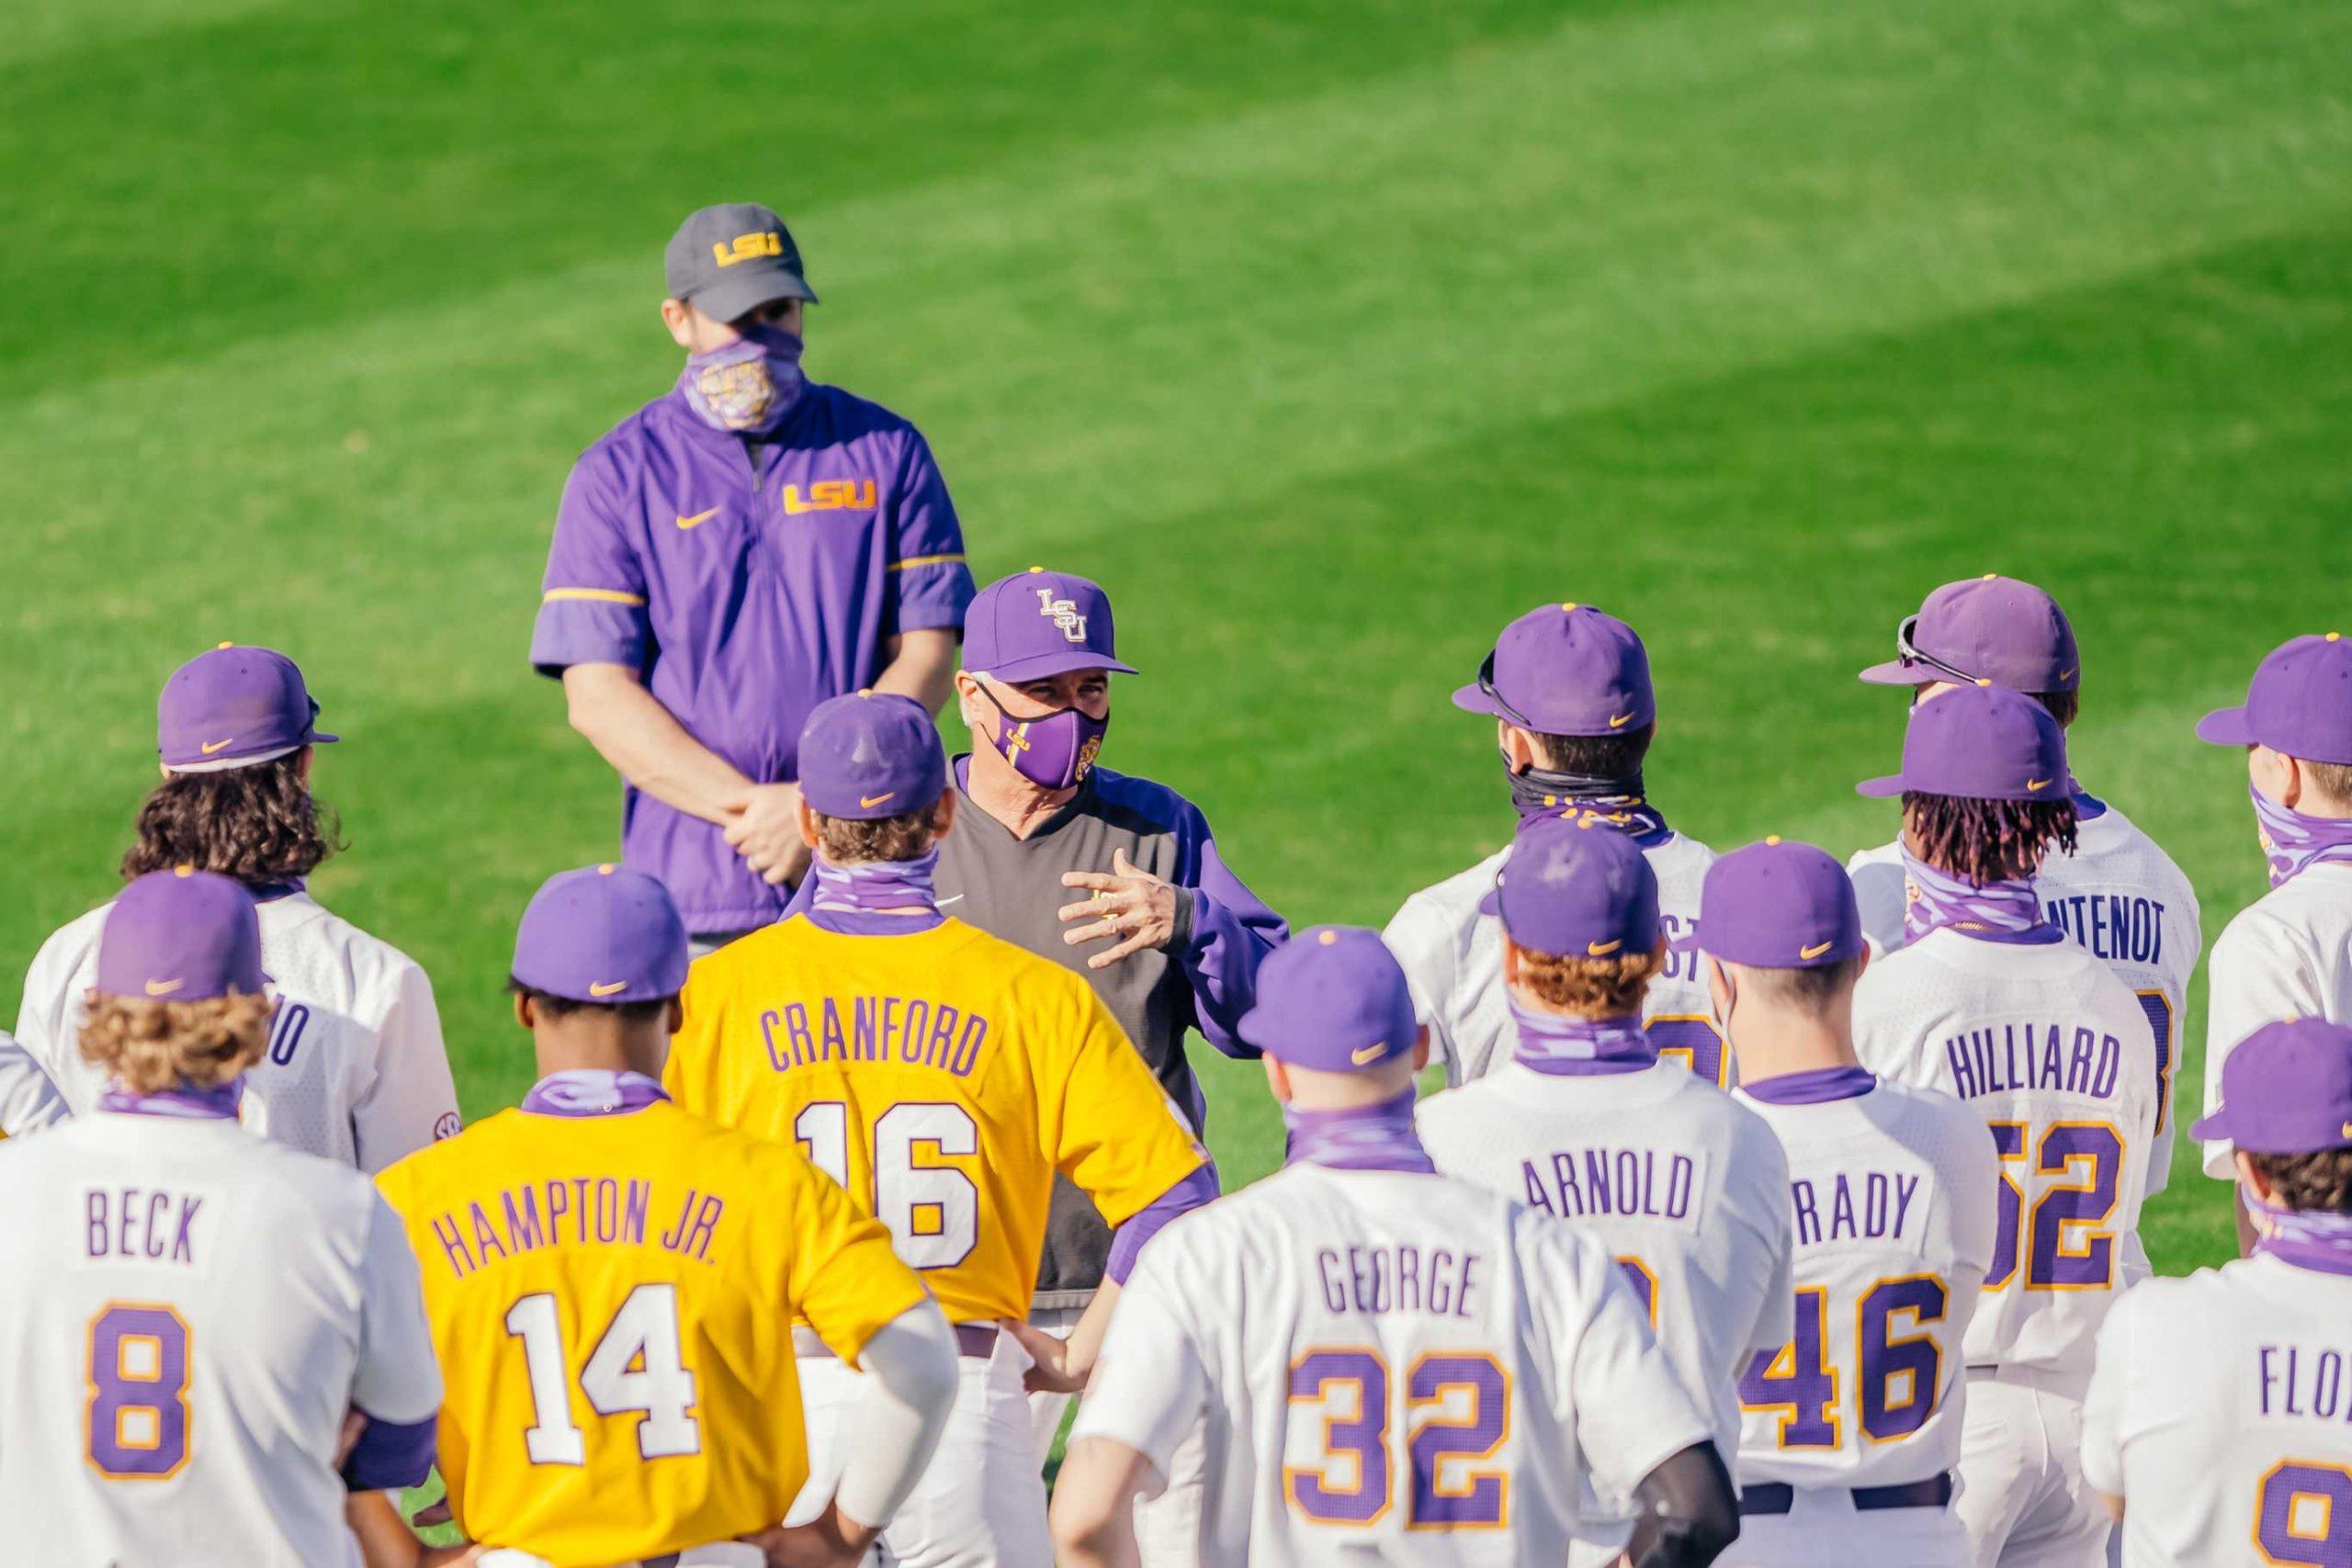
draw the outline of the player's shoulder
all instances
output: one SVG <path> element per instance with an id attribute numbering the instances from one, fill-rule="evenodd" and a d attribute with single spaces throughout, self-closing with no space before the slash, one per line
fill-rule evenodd
<path id="1" fill-rule="evenodd" d="M 921 434 L 912 421 L 878 401 L 860 396 L 834 384 L 810 381 L 805 390 L 809 407 L 795 415 L 796 422 L 807 421 L 833 442 L 847 443 L 867 437 L 893 443 L 912 439 L 920 442 Z"/>
<path id="2" fill-rule="evenodd" d="M 1205 816 L 1191 800 L 1170 786 L 1150 779 L 1097 766 L 1090 775 L 1091 788 L 1102 815 L 1139 832 L 1189 832 L 1203 837 L 1208 832 Z"/>
<path id="3" fill-rule="evenodd" d="M 1433 919 L 1451 926 L 1465 923 L 1478 915 L 1478 906 L 1493 889 L 1498 871 L 1510 852 L 1507 844 L 1468 866 L 1408 896 L 1391 924 Z"/>
<path id="4" fill-rule="evenodd" d="M 2216 967 L 2232 961 L 2257 961 L 2263 954 L 2280 952 L 2301 952 L 2312 946 L 2314 931 L 2322 922 L 2352 926 L 2352 879 L 2340 897 L 2331 897 L 2325 882 L 2316 876 L 2320 866 L 2271 889 L 2232 917 L 2212 946 L 2211 959 Z"/>
<path id="5" fill-rule="evenodd" d="M 1718 856 L 1711 846 L 1680 829 L 1673 829 L 1661 842 L 1645 847 L 1645 854 L 1662 882 L 1671 876 L 1702 875 Z"/>
<path id="6" fill-rule="evenodd" d="M 286 939 L 330 954 L 332 963 L 347 976 L 356 994 L 365 995 L 395 991 L 411 979 L 426 980 L 423 966 L 401 950 L 323 905 L 303 891 L 264 905 L 266 942 L 275 930 Z"/>
<path id="7" fill-rule="evenodd" d="M 1846 867 L 1849 875 L 1871 867 L 1885 866 L 1900 867 L 1902 863 L 1900 842 L 1892 840 L 1886 843 L 1856 851 L 1847 861 Z"/>
<path id="8" fill-rule="evenodd" d="M 36 975 L 59 981 L 70 976 L 93 958 L 107 915 L 113 906 L 111 898 L 57 928 L 39 947 L 28 975 L 28 985 Z"/>

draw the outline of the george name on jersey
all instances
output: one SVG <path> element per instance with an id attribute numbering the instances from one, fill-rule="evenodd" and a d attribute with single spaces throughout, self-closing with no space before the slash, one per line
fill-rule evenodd
<path id="1" fill-rule="evenodd" d="M 970 1077 L 991 1028 L 985 1016 L 923 997 L 876 996 L 844 998 L 827 996 L 815 1002 L 793 1001 L 761 1013 L 760 1027 L 772 1068 L 780 1073 L 820 1063 L 895 1063 L 935 1067 L 958 1077 Z"/>
<path id="2" fill-rule="evenodd" d="M 647 1179 L 581 1177 L 532 1182 L 505 1189 L 493 1199 L 470 1201 L 433 1218 L 430 1228 L 454 1277 L 460 1279 L 494 1262 L 555 1247 L 646 1246 L 655 1197 L 653 1183 Z M 677 1208 L 675 1219 L 654 1237 L 662 1249 L 702 1262 L 710 1261 L 710 1248 L 726 1212 L 723 1199 L 689 1187 Z"/>
<path id="3" fill-rule="evenodd" d="M 1357 1245 L 1317 1249 L 1316 1263 L 1326 1307 L 1335 1315 L 1407 1313 L 1469 1320 L 1479 1314 L 1473 1298 L 1483 1288 L 1476 1276 L 1486 1260 L 1481 1253 L 1402 1244 L 1387 1246 Z"/>
<path id="4" fill-rule="evenodd" d="M 2334 1348 L 2289 1345 L 2262 1345 L 2258 1351 L 2259 1411 L 2263 1416 L 2337 1420 L 2352 1425 L 2352 1352 Z"/>
<path id="5" fill-rule="evenodd" d="M 1962 1099 L 2031 1090 L 2107 1099 L 2113 1095 L 2120 1074 L 2123 1046 L 2116 1037 L 2095 1029 L 2052 1024 L 2011 1024 L 1972 1031 L 1946 1038 L 1943 1043 L 1952 1076 L 1954 1092 Z"/>
<path id="6" fill-rule="evenodd" d="M 1923 1179 L 1917 1174 L 1875 1170 L 1838 1173 L 1825 1182 L 1798 1178 L 1790 1182 L 1795 1223 L 1794 1238 L 1797 1247 L 1855 1240 L 1912 1240 L 1905 1228 Z"/>
<path id="7" fill-rule="evenodd" d="M 1695 1224 L 1694 1207 L 1702 1175 L 1697 1163 L 1689 1153 L 1648 1148 L 1597 1147 L 1556 1151 L 1521 1162 L 1526 1201 L 1532 1206 L 1565 1219 L 1619 1217 Z"/>

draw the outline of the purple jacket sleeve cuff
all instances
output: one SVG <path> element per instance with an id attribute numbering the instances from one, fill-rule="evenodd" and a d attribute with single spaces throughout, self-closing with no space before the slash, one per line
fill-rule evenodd
<path id="1" fill-rule="evenodd" d="M 360 1413 L 366 1423 L 343 1467 L 342 1476 L 347 1490 L 354 1493 L 396 1490 L 423 1484 L 432 1470 L 435 1455 L 435 1417 L 414 1423 L 394 1423 Z"/>
<path id="2" fill-rule="evenodd" d="M 611 663 L 641 670 L 648 640 L 643 601 L 629 605 L 616 599 L 550 598 L 544 600 L 534 625 L 530 660 L 537 672 L 554 677 L 576 663 Z"/>
<path id="3" fill-rule="evenodd" d="M 1252 1059 L 1259 1053 L 1240 1041 L 1237 1031 L 1241 1018 L 1254 1006 L 1256 972 L 1261 962 L 1288 935 L 1286 923 L 1225 867 L 1211 840 L 1200 845 L 1200 879 L 1192 896 L 1190 927 L 1178 949 L 1192 991 L 1195 1020 L 1202 1034 L 1224 1055 Z"/>
<path id="4" fill-rule="evenodd" d="M 1191 1174 L 1125 1222 L 1114 1233 L 1105 1272 L 1114 1282 L 1125 1285 L 1145 1244 L 1176 1217 L 1219 1197 L 1219 1178 L 1213 1161 L 1196 1168 Z"/>

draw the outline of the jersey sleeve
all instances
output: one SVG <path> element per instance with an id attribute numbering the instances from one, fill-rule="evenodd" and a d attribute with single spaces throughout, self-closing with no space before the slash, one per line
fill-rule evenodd
<path id="1" fill-rule="evenodd" d="M 1750 1167 L 1760 1188 L 1758 1197 L 1771 1258 L 1770 1275 L 1763 1301 L 1759 1303 L 1748 1346 L 1751 1351 L 1776 1352 L 1794 1337 L 1793 1251 L 1793 1213 L 1789 1200 L 1790 1183 L 1785 1152 L 1770 1130 L 1759 1143 L 1769 1145 L 1769 1153 L 1753 1157 Z"/>
<path id="2" fill-rule="evenodd" d="M 0 1032 L 0 1137 L 17 1137 L 44 1128 L 68 1117 L 69 1111 L 61 1095 L 40 1065 L 8 1035 Z"/>
<path id="3" fill-rule="evenodd" d="M 772 1145 L 761 1150 L 783 1191 L 776 1193 L 769 1207 L 790 1216 L 785 1284 L 791 1303 L 838 1357 L 853 1366 L 873 1333 L 929 1296 L 925 1285 L 895 1254 L 888 1230 L 855 1203 L 845 1190 L 793 1149 Z"/>
<path id="4" fill-rule="evenodd" d="M 1119 1299 L 1087 1396 L 1081 1403 L 1071 1439 L 1092 1437 L 1117 1441 L 1147 1458 L 1159 1476 L 1154 1493 L 1165 1487 L 1176 1449 L 1198 1426 L 1208 1386 L 1207 1371 L 1193 1332 L 1202 1314 L 1187 1309 L 1171 1286 L 1171 1254 L 1157 1249 L 1138 1263 Z"/>
<path id="5" fill-rule="evenodd" d="M 966 609 L 976 593 L 958 517 L 929 445 L 919 433 L 909 430 L 889 525 L 891 557 L 887 567 L 889 582 L 883 629 L 887 635 L 913 630 L 960 628 Z"/>
<path id="6" fill-rule="evenodd" d="M 2128 1389 L 2132 1347 L 2133 1297 L 2128 1292 L 2110 1311 L 2099 1330 L 2096 1367 L 2084 1401 L 2081 1464 L 2085 1479 L 2098 1493 L 2118 1497 L 2124 1495 L 2123 1448 L 2128 1419 Z"/>
<path id="7" fill-rule="evenodd" d="M 1442 1004 L 1453 989 L 1457 966 L 1457 932 L 1448 927 L 1434 901 L 1419 893 L 1406 899 L 1382 932 L 1382 940 L 1403 968 L 1418 1019 L 1430 1030 L 1431 1060 L 1445 1066 L 1449 1084 L 1459 1083 L 1456 1056 Z"/>
<path id="8" fill-rule="evenodd" d="M 2269 921 L 2250 917 L 2251 910 L 2228 926 L 2213 947 L 2209 967 L 2209 1021 L 2204 1066 L 2206 1107 L 2220 1103 L 2222 1065 L 2236 1044 L 2264 1024 L 2292 1017 L 2324 1016 L 2325 1009 L 2310 965 L 2300 962 L 2287 933 Z M 2219 1179 L 2234 1180 L 2233 1146 L 2224 1139 L 2203 1144 L 2205 1174 Z"/>
<path id="9" fill-rule="evenodd" d="M 539 673 L 555 677 L 575 663 L 612 663 L 640 671 L 645 667 L 652 644 L 643 559 L 623 529 L 602 452 L 591 449 L 572 469 L 560 502 L 532 638 L 531 661 Z"/>
<path id="10" fill-rule="evenodd" d="M 75 989 L 72 982 L 79 953 L 62 930 L 44 942 L 28 967 L 23 981 L 16 1034 L 17 1042 L 53 1085 L 62 1077 L 58 1063 L 75 1050 L 71 1019 Z"/>
<path id="11" fill-rule="evenodd" d="M 1047 1016 L 1028 1021 L 1041 1124 L 1041 1143 L 1057 1169 L 1088 1195 L 1109 1225 L 1118 1227 L 1208 1162 L 1206 1156 L 1159 1082 L 1100 998 L 1077 976 L 1053 972 L 1062 996 L 1046 1006 Z"/>
<path id="12" fill-rule="evenodd" d="M 1848 863 L 1848 874 L 1855 888 L 1864 937 L 1880 954 L 1904 946 L 1904 931 L 1907 904 L 1905 870 L 1899 859 L 1883 857 L 1877 851 L 1858 852 Z"/>
<path id="13" fill-rule="evenodd" d="M 379 1190 L 368 1192 L 368 1227 L 362 1263 L 363 1306 L 359 1351 L 350 1402 L 372 1419 L 393 1424 L 415 1424 L 432 1417 L 442 1401 L 442 1384 L 423 1303 L 420 1269 L 400 1218 Z"/>
<path id="14" fill-rule="evenodd" d="M 1713 1438 L 1712 1427 L 1683 1390 L 1647 1325 L 1646 1315 L 1623 1277 L 1596 1241 L 1539 1215 L 1522 1216 L 1521 1234 L 1538 1332 L 1547 1340 L 1555 1375 L 1555 1415 L 1573 1423 L 1587 1471 L 1602 1496 L 1630 1497 L 1652 1470 L 1677 1452 Z"/>
<path id="15" fill-rule="evenodd" d="M 394 979 L 391 998 L 376 1026 L 375 1076 L 351 1111 L 358 1168 L 371 1174 L 440 1138 L 453 1135 L 459 1126 L 457 1097 L 431 983 L 420 965 L 403 964 Z"/>

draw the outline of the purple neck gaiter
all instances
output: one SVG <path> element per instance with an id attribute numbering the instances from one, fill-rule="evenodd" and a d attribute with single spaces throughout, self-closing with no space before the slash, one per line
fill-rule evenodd
<path id="1" fill-rule="evenodd" d="M 2260 1198 L 2243 1181 L 2240 1190 L 2260 1235 L 2254 1249 L 2296 1266 L 2340 1275 L 2352 1275 L 2352 1213 L 2296 1211 L 2281 1208 Z"/>
<path id="2" fill-rule="evenodd" d="M 669 1098 L 657 1080 L 638 1072 L 603 1069 L 571 1069 L 551 1074 L 536 1083 L 521 1103 L 524 1111 L 545 1115 L 581 1117 L 632 1112 Z"/>
<path id="3" fill-rule="evenodd" d="M 1433 1173 L 1435 1168 L 1419 1140 L 1414 1122 L 1416 1090 L 1409 1087 L 1391 1100 L 1363 1108 L 1330 1111 L 1304 1111 L 1285 1104 L 1283 1109 L 1287 1135 L 1285 1164 L 1311 1163 L 1333 1168 Z"/>
<path id="4" fill-rule="evenodd" d="M 1627 1016 L 1600 1020 L 1570 1019 L 1535 1011 L 1507 993 L 1507 998 L 1516 1027 L 1516 1060 L 1534 1071 L 1555 1076 L 1604 1076 L 1642 1070 L 1655 1065 L 1658 1058 L 1637 1016 Z"/>
<path id="5" fill-rule="evenodd" d="M 148 1094 L 137 1093 L 112 1086 L 100 1096 L 100 1109 L 110 1111 L 190 1120 L 237 1120 L 244 1086 L 242 1077 L 216 1089 L 206 1089 L 180 1087 Z"/>
<path id="6" fill-rule="evenodd" d="M 2270 886 L 2275 889 L 2312 865 L 2331 861 L 2352 861 L 2352 819 L 2322 818 L 2296 811 L 2273 801 L 2249 784 L 2261 844 L 2267 858 Z"/>
<path id="7" fill-rule="evenodd" d="M 910 908 L 930 909 L 935 906 L 934 874 L 940 857 L 936 846 L 931 851 L 911 860 L 838 865 L 819 855 L 812 862 L 817 885 L 811 904 L 815 908 L 848 911 L 876 911 Z"/>
<path id="8" fill-rule="evenodd" d="M 1949 926 L 1981 940 L 2018 942 L 2042 942 L 2052 930 L 2043 919 L 2041 903 L 2030 880 L 1999 881 L 1977 886 L 1928 865 L 1912 853 L 1905 845 L 1900 852 L 1906 875 L 1905 942 L 1916 942 L 1934 930 Z"/>
<path id="9" fill-rule="evenodd" d="M 772 434 L 797 404 L 807 388 L 800 364 L 804 342 L 798 335 L 776 327 L 757 325 L 743 330 L 738 343 L 688 356 L 677 387 L 699 418 L 714 429 L 744 435 Z"/>

